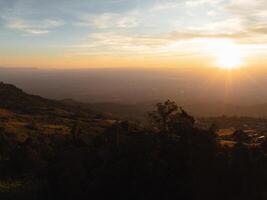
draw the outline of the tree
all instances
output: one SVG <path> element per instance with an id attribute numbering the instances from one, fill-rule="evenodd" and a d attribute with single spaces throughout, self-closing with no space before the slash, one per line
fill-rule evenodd
<path id="1" fill-rule="evenodd" d="M 156 110 L 149 113 L 149 117 L 152 127 L 156 128 L 158 130 L 163 133 L 168 133 L 179 134 L 182 132 L 188 132 L 188 130 L 190 130 L 194 127 L 195 119 L 185 111 L 181 106 L 179 110 L 178 111 L 178 106 L 173 102 L 169 100 L 168 100 L 163 103 L 158 103 L 156 106 Z"/>
<path id="2" fill-rule="evenodd" d="M 164 132 L 168 131 L 169 127 L 168 128 L 168 123 L 171 119 L 171 115 L 172 117 L 176 113 L 178 109 L 177 105 L 173 102 L 169 100 L 168 100 L 163 103 L 158 103 L 156 106 L 156 110 L 149 113 L 149 118 L 152 125 L 152 126 L 156 127 L 159 131 Z"/>

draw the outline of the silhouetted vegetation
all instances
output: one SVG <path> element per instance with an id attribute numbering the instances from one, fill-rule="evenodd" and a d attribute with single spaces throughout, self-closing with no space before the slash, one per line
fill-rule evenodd
<path id="1" fill-rule="evenodd" d="M 169 100 L 156 106 L 156 110 L 150 113 L 150 126 L 146 127 L 128 121 L 118 121 L 111 126 L 102 134 L 96 135 L 89 143 L 79 136 L 81 129 L 77 120 L 73 125 L 71 134 L 65 136 L 60 134 L 46 135 L 40 134 L 36 137 L 30 137 L 24 142 L 14 141 L 2 128 L 0 134 L 1 148 L 0 165 L 1 169 L 0 196 L 4 199 L 91 199 L 97 198 L 136 199 L 224 199 L 267 199 L 267 174 L 266 141 L 257 146 L 250 146 L 243 143 L 243 134 L 240 130 L 235 133 L 238 143 L 233 147 L 222 146 L 218 141 L 212 128 L 207 130 L 202 130 L 194 126 L 194 119 L 182 109 L 179 110 L 175 103 Z"/>
<path id="2" fill-rule="evenodd" d="M 106 118 L 82 114 L 80 108 L 75 114 L 73 105 L 69 111 L 74 113 L 57 119 L 69 127 L 69 131 L 62 134 L 63 128 L 53 127 L 56 131 L 52 133 L 40 128 L 42 120 L 46 123 L 54 120 L 53 116 L 48 114 L 36 120 L 30 120 L 24 131 L 30 133 L 22 140 L 10 132 L 10 126 L 0 126 L 0 164 L 0 199 L 7 199 L 11 200 L 20 199 L 34 200 L 55 199 L 106 199 L 110 198 L 121 199 L 147 199 L 220 200 L 267 200 L 267 156 L 266 139 L 255 144 L 251 143 L 244 131 L 238 130 L 231 136 L 234 141 L 234 146 L 224 145 L 216 133 L 216 126 L 212 125 L 206 129 L 197 127 L 195 118 L 171 101 L 167 101 L 157 104 L 155 110 L 148 114 L 149 125 L 128 121 L 114 120 L 106 126 Z M 17 117 L 8 113 L 6 120 Z M 92 127 L 92 121 L 96 121 Z M 22 129 L 18 129 L 18 135 Z M 98 131 L 101 126 L 102 131 Z"/>

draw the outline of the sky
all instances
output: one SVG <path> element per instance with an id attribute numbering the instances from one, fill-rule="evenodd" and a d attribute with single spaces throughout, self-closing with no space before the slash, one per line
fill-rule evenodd
<path id="1" fill-rule="evenodd" d="M 267 0 L 261 0 L 121 0 L 0 0 L 0 66 L 5 67 L 68 68 L 129 67 L 217 67 L 227 68 L 257 66 L 264 68 L 267 61 Z"/>

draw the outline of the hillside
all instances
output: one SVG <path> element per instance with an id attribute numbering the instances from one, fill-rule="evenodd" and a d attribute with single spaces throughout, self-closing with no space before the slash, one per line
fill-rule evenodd
<path id="1" fill-rule="evenodd" d="M 71 104 L 63 101 L 50 100 L 39 96 L 27 94 L 22 90 L 11 84 L 0 83 L 0 128 L 3 128 L 7 132 L 9 136 L 14 136 L 18 141 L 25 141 L 30 136 L 37 136 L 41 134 L 50 135 L 60 134 L 61 135 L 69 135 L 75 123 L 79 123 L 79 126 L 82 127 L 84 133 L 79 134 L 82 137 L 87 138 L 99 133 L 101 133 L 109 126 L 113 123 L 113 120 L 107 119 L 104 114 L 92 110 L 88 107 L 82 107 L 81 104 L 75 102 Z"/>
<path id="2" fill-rule="evenodd" d="M 3 108 L 14 111 L 14 112 L 26 114 L 46 114 L 50 113 L 51 114 L 55 114 L 59 111 L 64 111 L 70 114 L 71 113 L 77 113 L 82 111 L 78 108 L 78 105 L 71 105 L 63 104 L 65 103 L 59 101 L 51 100 L 35 95 L 31 95 L 26 93 L 22 90 L 13 85 L 1 82 L 0 85 L 0 107 Z M 88 109 L 84 110 L 83 109 L 83 114 L 95 114 L 92 112 Z"/>

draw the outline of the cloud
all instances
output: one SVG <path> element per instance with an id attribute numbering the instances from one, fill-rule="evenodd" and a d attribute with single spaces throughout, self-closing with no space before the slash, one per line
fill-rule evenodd
<path id="1" fill-rule="evenodd" d="M 252 44 L 267 43 L 267 0 L 152 0 L 145 1 L 137 0 L 132 1 L 128 0 L 87 0 L 89 1 L 79 0 L 76 1 L 70 0 L 47 1 L 43 0 L 38 1 L 34 0 L 12 0 L 8 1 L 0 0 L 0 8 L 4 23 L 7 28 L 30 35 L 44 35 L 64 25 L 64 21 L 73 23 L 68 26 L 62 27 L 73 37 L 73 41 L 81 41 L 80 44 L 71 45 L 67 37 L 62 36 L 62 41 L 64 41 L 66 50 L 74 54 L 83 54 L 90 55 L 94 54 L 131 55 L 161 55 L 167 53 L 187 50 L 186 54 L 190 54 L 189 46 L 179 46 L 182 44 L 190 44 L 193 50 L 196 40 L 216 39 L 230 39 L 240 43 Z M 88 38 L 82 36 L 86 30 L 90 31 Z M 55 41 L 49 41 L 52 46 Z M 202 44 L 198 44 L 200 49 Z"/>
<path id="2" fill-rule="evenodd" d="M 241 15 L 245 15 L 249 16 L 254 15 L 258 15 L 262 13 L 262 12 L 266 12 L 267 5 L 267 1 L 265 0 L 252 0 L 254 1 L 248 0 L 231 0 L 230 3 L 225 6 L 227 10 L 231 11 L 233 13 Z"/>
<path id="3" fill-rule="evenodd" d="M 150 10 L 152 12 L 154 12 L 166 10 L 173 9 L 177 8 L 180 4 L 176 2 L 167 2 L 163 3 L 157 3 L 153 6 L 152 7 Z"/>
<path id="4" fill-rule="evenodd" d="M 187 0 L 185 4 L 187 5 L 185 6 L 189 6 L 193 7 L 205 4 L 210 4 L 212 5 L 220 3 L 222 0 Z"/>
<path id="5" fill-rule="evenodd" d="M 123 14 L 109 13 L 105 13 L 103 14 L 95 15 L 87 17 L 82 17 L 82 19 L 75 23 L 76 25 L 83 26 L 91 26 L 99 29 L 116 28 L 133 28 L 138 26 L 138 20 L 135 14 Z"/>
<path id="6" fill-rule="evenodd" d="M 209 16 L 213 16 L 211 17 L 216 16 L 218 15 L 218 12 L 211 10 L 212 11 L 208 11 L 207 14 Z"/>
<path id="7" fill-rule="evenodd" d="M 163 38 L 152 35 L 139 35 L 123 34 L 115 32 L 104 32 L 100 33 L 93 33 L 88 36 L 87 40 L 82 42 L 82 43 L 77 45 L 69 46 L 68 55 L 104 55 L 121 56 L 128 55 L 126 56 L 143 55 L 153 55 L 163 51 L 165 46 L 173 42 L 167 38 Z"/>
<path id="8" fill-rule="evenodd" d="M 134 51 L 138 49 L 155 48 L 157 48 L 163 46 L 167 43 L 171 41 L 167 38 L 156 37 L 152 35 L 139 35 L 121 34 L 114 32 L 106 32 L 104 33 L 93 33 L 88 36 L 88 44 L 83 45 L 79 45 L 76 47 L 87 48 L 96 48 L 103 47 L 107 49 L 117 50 L 121 50 Z"/>
<path id="9" fill-rule="evenodd" d="M 238 18 L 243 29 L 243 31 L 247 33 L 250 37 L 250 41 L 252 41 L 254 36 L 256 41 L 259 41 L 261 37 L 262 38 L 262 42 L 266 42 L 266 37 L 264 36 L 267 32 L 267 1 L 265 0 L 256 0 L 252 1 L 248 0 L 231 0 L 229 4 L 225 5 L 225 11 L 233 17 Z"/>
<path id="10" fill-rule="evenodd" d="M 179 7 L 185 7 L 183 6 L 193 7 L 205 4 L 210 4 L 212 5 L 220 3 L 223 0 L 178 0 L 180 1 L 174 0 L 161 0 L 157 1 L 154 2 L 156 2 L 150 9 L 151 12 L 154 12 L 168 10 L 175 9 Z"/>
<path id="11" fill-rule="evenodd" d="M 233 18 L 225 19 L 221 20 L 217 20 L 213 22 L 208 22 L 202 25 L 195 26 L 187 28 L 190 30 L 188 31 L 194 32 L 200 34 L 205 34 L 210 35 L 215 34 L 224 34 L 222 35 L 237 34 L 243 32 L 244 30 L 242 23 L 242 21 L 237 17 Z"/>
<path id="12" fill-rule="evenodd" d="M 215 39 L 234 39 L 243 37 L 247 37 L 241 33 L 210 33 L 191 31 L 184 32 L 180 31 L 174 31 L 169 33 L 157 34 L 123 34 L 116 32 L 111 32 L 93 33 L 88 36 L 87 40 L 77 45 L 68 46 L 69 50 L 68 54 L 75 55 L 120 55 L 140 55 L 144 56 L 151 55 L 163 56 L 170 55 L 184 55 L 197 54 L 200 50 L 204 40 Z"/>
<path id="13" fill-rule="evenodd" d="M 6 27 L 23 32 L 29 34 L 35 35 L 39 35 L 48 34 L 51 30 L 64 25 L 64 22 L 61 20 L 55 20 L 49 19 L 37 21 L 20 19 L 16 18 L 17 19 L 7 19 L 6 22 Z"/>
<path id="14" fill-rule="evenodd" d="M 177 40 L 181 41 L 186 40 L 201 39 L 199 38 L 212 39 L 216 38 L 219 39 L 240 39 L 247 36 L 246 34 L 241 32 L 235 33 L 197 33 L 194 31 L 190 32 L 174 32 L 167 34 L 169 38 L 172 38 L 173 40 Z"/>
<path id="15" fill-rule="evenodd" d="M 263 35 L 267 34 L 267 23 L 258 23 L 253 26 L 249 27 L 248 26 L 248 31 L 254 33 L 261 34 L 265 34 Z"/>

